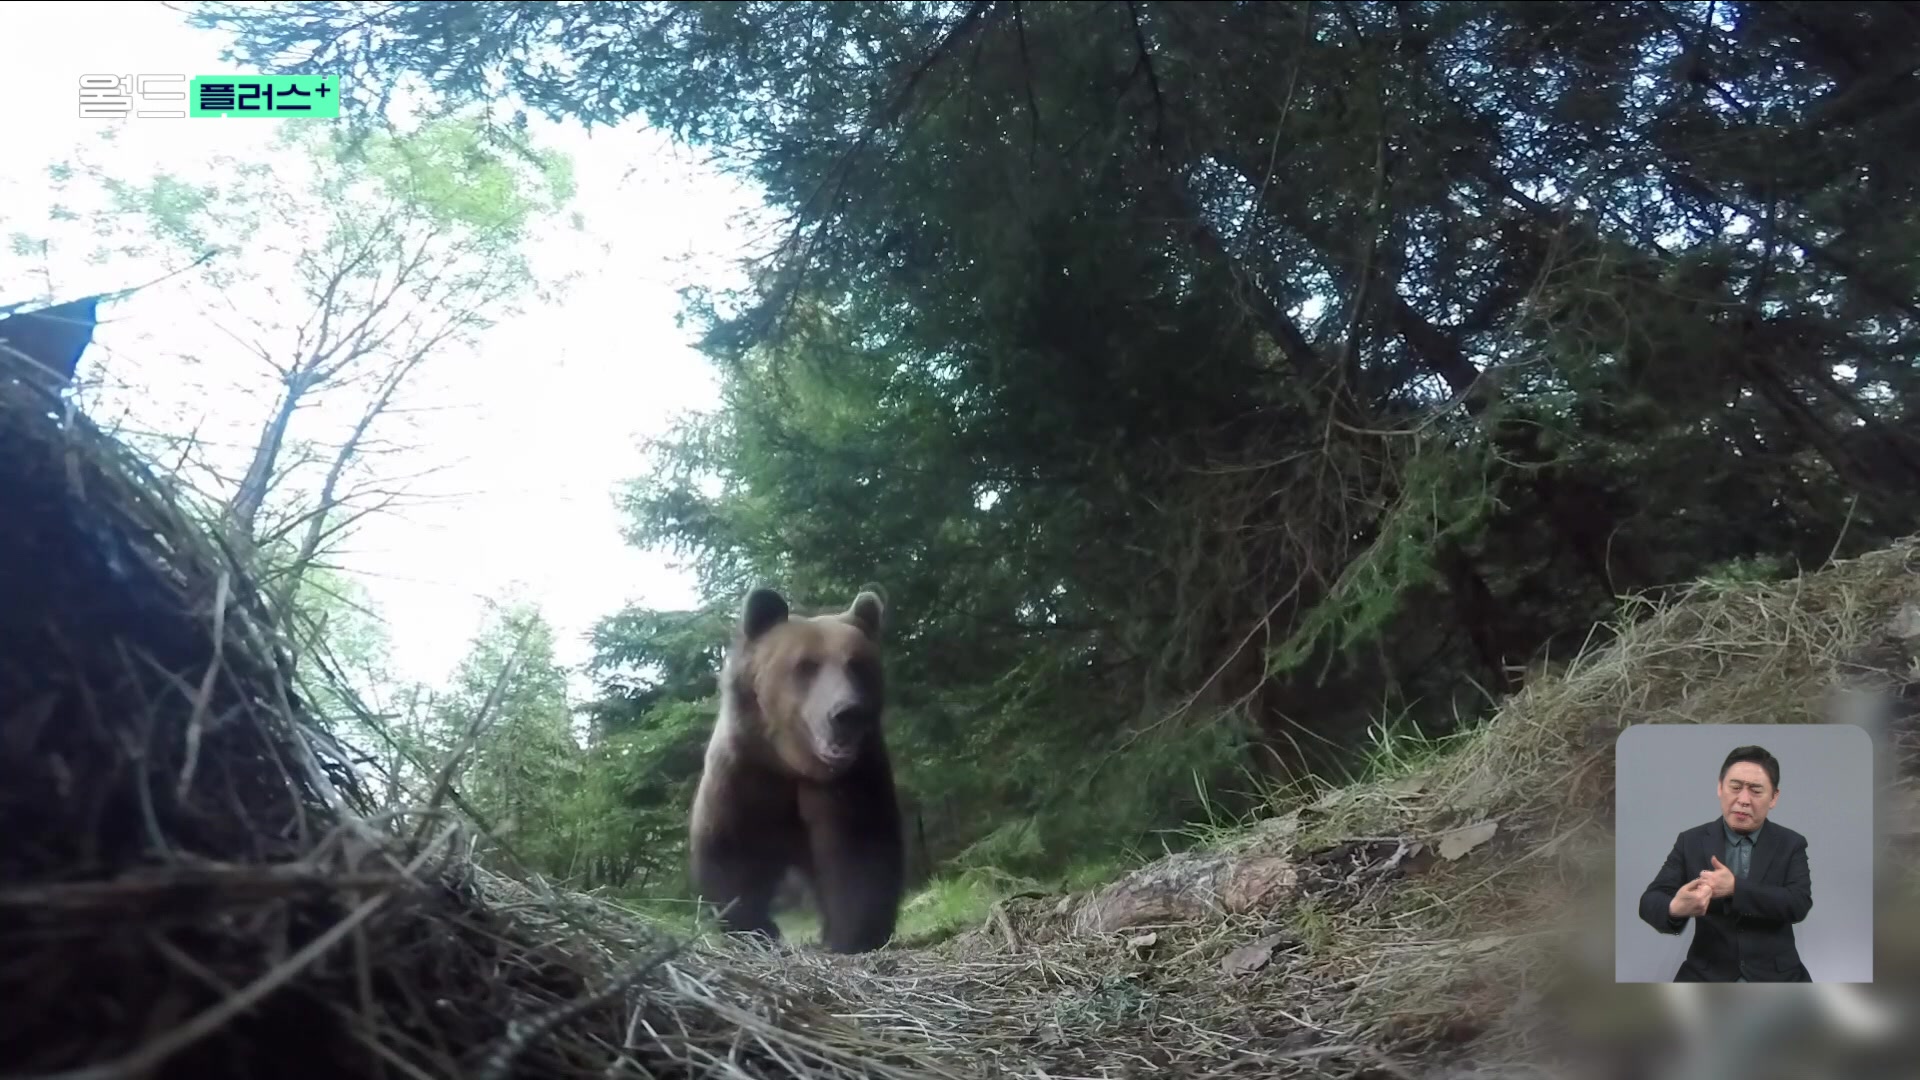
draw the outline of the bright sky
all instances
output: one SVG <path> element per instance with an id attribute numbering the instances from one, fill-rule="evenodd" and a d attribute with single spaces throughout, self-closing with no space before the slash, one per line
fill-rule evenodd
<path id="1" fill-rule="evenodd" d="M 681 284 L 719 284 L 754 235 L 737 222 L 758 200 L 637 125 L 593 134 L 535 122 L 543 143 L 573 156 L 589 235 L 557 238 L 535 257 L 583 273 L 558 301 L 490 330 L 473 355 L 451 357 L 408 441 L 424 448 L 408 469 L 446 468 L 419 487 L 436 501 L 370 522 L 339 558 L 367 586 L 387 620 L 401 674 L 438 684 L 460 658 L 485 613 L 485 600 L 519 584 L 557 626 L 561 662 L 578 665 L 589 653 L 583 636 L 595 620 L 633 602 L 669 607 L 693 600 L 692 576 L 664 554 L 633 550 L 621 539 L 614 489 L 644 468 L 637 440 L 660 432 L 683 410 L 709 408 L 714 398 L 710 367 L 691 347 L 692 330 L 675 327 Z M 227 72 L 218 35 L 188 28 L 180 16 L 157 3 L 67 3 L 0 7 L 0 93 L 16 107 L 0 172 L 0 219 L 45 196 L 45 167 L 113 124 L 121 128 L 113 171 L 140 180 L 140 168 L 191 173 L 218 153 L 242 154 L 270 137 L 273 120 L 175 119 L 82 120 L 78 116 L 78 79 L 86 73 L 199 75 Z M 108 308 L 82 369 L 102 363 L 135 386 L 132 421 L 168 431 L 199 420 L 233 425 L 238 444 L 264 420 L 257 375 L 185 365 L 178 356 L 221 351 L 224 341 L 158 294 Z M 53 272 L 62 297 L 142 284 L 158 274 L 120 263 L 95 268 L 65 260 Z M 0 246 L 0 304 L 32 294 L 22 277 L 43 272 Z"/>

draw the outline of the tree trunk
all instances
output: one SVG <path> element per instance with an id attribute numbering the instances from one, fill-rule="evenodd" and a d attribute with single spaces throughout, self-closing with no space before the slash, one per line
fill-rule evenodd
<path id="1" fill-rule="evenodd" d="M 256 522 L 273 478 L 292 418 L 305 392 L 304 381 L 297 372 L 286 379 L 287 390 L 273 416 L 265 426 L 247 471 L 228 508 L 229 541 L 245 561 L 254 555 Z"/>

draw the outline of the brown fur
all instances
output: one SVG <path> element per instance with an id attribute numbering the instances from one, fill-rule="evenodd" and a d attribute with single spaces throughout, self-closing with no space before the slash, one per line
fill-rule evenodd
<path id="1" fill-rule="evenodd" d="M 900 816 L 882 725 L 886 693 L 879 647 L 884 605 L 877 593 L 864 589 L 846 612 L 812 617 L 791 616 L 785 601 L 771 589 L 755 589 L 748 597 L 721 675 L 721 705 L 691 813 L 690 846 L 694 884 L 704 900 L 721 908 L 725 929 L 780 938 L 770 912 L 775 894 L 790 868 L 804 877 L 820 914 L 823 945 L 833 952 L 862 952 L 881 947 L 893 933 L 904 883 L 904 849 Z"/>

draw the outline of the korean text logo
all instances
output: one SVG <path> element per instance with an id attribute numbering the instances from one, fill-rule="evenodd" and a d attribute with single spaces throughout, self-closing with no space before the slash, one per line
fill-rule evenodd
<path id="1" fill-rule="evenodd" d="M 138 75 L 86 74 L 79 78 L 79 115 L 83 119 L 246 117 L 292 117 L 339 118 L 339 77 L 328 75 L 264 76 L 189 76 L 174 74 L 144 74 Z"/>

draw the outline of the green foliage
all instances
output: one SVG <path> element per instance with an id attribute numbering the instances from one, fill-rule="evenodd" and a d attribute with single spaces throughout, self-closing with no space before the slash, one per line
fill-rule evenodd
<path id="1" fill-rule="evenodd" d="M 409 133 L 348 134 L 335 124 L 318 122 L 304 134 L 323 155 L 339 162 L 361 160 L 368 174 L 394 202 L 421 208 L 437 226 L 470 229 L 508 241 L 524 240 L 527 225 L 566 206 L 576 192 L 571 161 L 564 154 L 534 149 L 522 138 L 494 129 L 475 119 L 434 123 Z"/>
<path id="2" fill-rule="evenodd" d="M 636 873 L 662 895 L 681 895 L 687 886 L 684 857 L 687 838 L 687 817 L 714 713 L 709 704 L 673 701 L 648 709 L 639 721 L 595 743 L 588 756 L 596 797 L 592 813 L 607 841 L 596 848 L 606 861 L 595 878 L 606 883 L 630 884 Z"/>
<path id="3" fill-rule="evenodd" d="M 438 120 L 410 133 L 355 134 L 330 121 L 286 121 L 265 158 L 220 156 L 190 177 L 160 173 L 144 180 L 116 176 L 90 160 L 60 163 L 51 173 L 57 193 L 81 180 L 107 197 L 89 227 L 112 243 L 98 249 L 97 256 L 171 254 L 191 258 L 212 250 L 226 254 L 209 272 L 225 282 L 250 272 L 247 261 L 268 255 L 286 240 L 271 230 L 290 227 L 311 258 L 325 268 L 345 252 L 366 253 L 367 246 L 419 248 L 433 231 L 440 233 L 439 257 L 453 250 L 512 260 L 532 225 L 563 211 L 575 193 L 571 162 L 564 155 L 535 147 L 522 135 L 502 132 L 469 115 Z M 398 269 L 375 260 L 361 269 L 369 276 Z M 271 200 L 254 196 L 259 189 L 276 192 Z M 519 293 L 531 283 L 517 280 Z"/>
<path id="4" fill-rule="evenodd" d="M 601 685 L 601 696 L 584 707 L 589 739 L 590 828 L 598 837 L 591 882 L 642 891 L 653 898 L 687 895 L 690 884 L 685 872 L 687 817 L 709 733 L 715 717 L 720 645 L 725 639 L 729 617 L 715 612 L 665 612 L 631 609 L 603 619 L 593 630 L 594 655 L 587 670 Z"/>
<path id="5" fill-rule="evenodd" d="M 600 734 L 609 735 L 638 727 L 637 720 L 656 705 L 710 700 L 716 693 L 722 645 L 730 629 L 730 615 L 712 611 L 665 612 L 631 608 L 603 619 L 592 631 L 593 657 L 587 669 L 605 688 L 609 697 L 594 710 Z"/>
<path id="6" fill-rule="evenodd" d="M 137 420 L 129 439 L 180 468 L 176 480 L 223 506 L 220 525 L 278 603 L 289 603 L 306 573 L 366 515 L 394 507 L 407 487 L 380 468 L 399 448 L 408 390 L 422 365 L 467 343 L 543 289 L 522 252 L 535 226 L 564 210 L 575 189 L 568 160 L 465 114 L 439 119 L 408 133 L 354 134 L 331 122 L 287 122 L 263 155 L 217 157 L 192 171 L 128 178 L 96 160 L 112 140 L 78 147 L 74 160 L 49 168 L 52 210 L 47 222 L 21 221 L 11 243 L 20 251 L 85 253 L 95 263 L 143 260 L 182 272 L 159 287 L 180 292 L 194 325 L 218 327 L 238 363 L 221 369 L 222 355 L 190 355 L 169 384 L 140 386 L 87 381 L 79 395 L 89 408 L 120 398 Z M 197 416 L 207 397 L 179 391 L 197 380 L 201 386 L 260 402 L 259 415 Z M 35 282 L 51 298 L 71 291 L 49 273 Z"/>
<path id="7" fill-rule="evenodd" d="M 320 714 L 338 732 L 344 727 L 359 727 L 357 713 L 364 708 L 379 709 L 383 695 L 392 689 L 395 681 L 389 669 L 391 638 L 368 590 L 361 583 L 330 566 L 315 565 L 300 576 L 292 600 L 294 624 L 300 628 L 296 659 L 296 674 L 300 688 Z M 378 736 L 361 731 L 360 742 L 371 742 Z"/>
<path id="8" fill-rule="evenodd" d="M 1009 866 L 1030 865 L 1045 854 L 1039 821 L 1033 817 L 1022 817 L 1004 821 L 970 845 L 953 860 L 956 866 L 977 870 Z"/>
<path id="9" fill-rule="evenodd" d="M 1792 570 L 1780 556 L 1769 555 L 1754 557 L 1738 557 L 1708 568 L 1699 579 L 1706 584 L 1726 588 L 1758 582 L 1777 581 L 1792 574 Z"/>
<path id="10" fill-rule="evenodd" d="M 1384 636 L 1403 609 L 1403 601 L 1423 587 L 1446 584 L 1435 563 L 1437 551 L 1473 540 L 1495 508 L 1487 477 L 1489 455 L 1484 444 L 1475 442 L 1464 449 L 1422 447 L 1401 470 L 1399 500 L 1379 520 L 1372 543 L 1357 553 L 1315 605 L 1303 612 L 1294 633 L 1267 653 L 1269 675 L 1293 672 L 1316 654 L 1341 655 Z"/>
<path id="11" fill-rule="evenodd" d="M 465 750 L 457 777 L 462 794 L 490 831 L 524 865 L 557 878 L 571 877 L 590 850 L 588 829 L 593 818 L 575 805 L 585 799 L 590 809 L 596 792 L 581 784 L 586 771 L 573 731 L 564 670 L 554 661 L 552 627 L 531 604 L 513 603 L 496 612 L 476 637 L 434 710 L 436 751 L 440 763 Z"/>
<path id="12" fill-rule="evenodd" d="M 1465 745 L 1478 729 L 1470 727 L 1437 737 L 1423 730 L 1404 713 L 1372 723 L 1368 728 L 1365 758 L 1347 777 L 1350 782 L 1373 782 L 1412 775 Z"/>
<path id="13" fill-rule="evenodd" d="M 536 19 L 477 4 L 390 3 L 371 19 L 356 6 L 302 0 L 262 14 L 205 4 L 201 22 L 235 30 L 250 61 L 265 66 L 308 42 L 371 94 L 394 72 L 416 73 L 455 104 L 515 93 L 533 108 L 600 124 L 642 115 L 752 179 L 794 230 L 741 295 L 694 294 L 725 402 L 653 446 L 655 471 L 626 492 L 632 539 L 692 556 L 710 612 L 729 611 L 752 582 L 776 582 L 802 605 L 842 605 L 861 581 L 883 581 L 894 611 L 889 660 L 901 781 L 936 863 L 992 861 L 1039 877 L 1258 798 L 1232 789 L 1242 766 L 1284 776 L 1367 761 L 1369 724 L 1400 716 L 1372 752 L 1401 762 L 1538 653 L 1577 646 L 1623 595 L 1669 587 L 1740 558 L 1810 566 L 1920 526 L 1916 270 L 1920 223 L 1906 117 L 1920 28 L 1890 7 L 1672 4 L 647 4 L 542 6 Z M 632 783 L 670 793 L 700 728 L 686 709 L 708 700 L 720 617 L 633 612 L 605 645 L 636 665 L 606 684 L 611 728 L 657 732 Z"/>
<path id="14" fill-rule="evenodd" d="M 918 944 L 950 936 L 957 932 L 978 927 L 986 923 L 992 904 L 1011 892 L 1039 888 L 1037 883 L 1017 880 L 982 869 L 970 869 L 949 877 L 935 879 L 903 902 L 895 936 L 903 944 Z"/>

